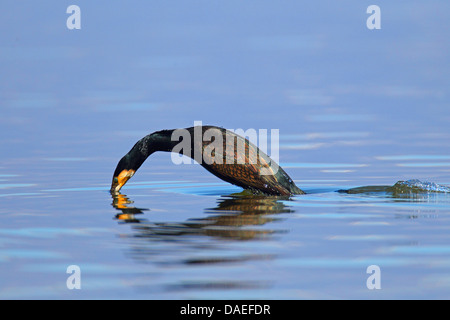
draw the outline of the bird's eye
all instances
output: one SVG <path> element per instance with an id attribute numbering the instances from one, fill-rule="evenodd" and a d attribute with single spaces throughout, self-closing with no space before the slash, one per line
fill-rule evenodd
<path id="1" fill-rule="evenodd" d="M 114 177 L 114 183 L 117 183 L 118 182 L 118 178 L 116 177 Z"/>

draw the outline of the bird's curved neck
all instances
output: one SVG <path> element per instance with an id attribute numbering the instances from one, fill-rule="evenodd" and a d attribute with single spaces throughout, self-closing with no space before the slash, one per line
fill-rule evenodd
<path id="1" fill-rule="evenodd" d="M 121 161 L 124 161 L 126 169 L 131 169 L 135 172 L 139 168 L 150 155 L 157 151 L 164 151 L 168 152 L 172 151 L 173 147 L 179 142 L 177 141 L 172 141 L 171 137 L 174 130 L 163 130 L 148 135 L 139 140 L 132 148 L 123 158 Z M 116 170 L 124 169 L 122 168 L 117 168 Z M 116 172 L 115 176 L 120 173 Z"/>
<path id="2" fill-rule="evenodd" d="M 153 153 L 159 151 L 171 152 L 174 147 L 179 141 L 172 141 L 172 134 L 174 130 L 163 130 L 161 131 L 155 132 L 146 136 L 137 142 L 133 148 L 130 152 L 132 152 L 140 154 L 144 161 L 149 156 Z"/>

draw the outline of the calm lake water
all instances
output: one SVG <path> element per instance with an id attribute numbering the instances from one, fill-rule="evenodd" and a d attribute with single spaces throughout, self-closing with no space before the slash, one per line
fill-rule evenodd
<path id="1" fill-rule="evenodd" d="M 335 190 L 370 185 L 392 185 L 400 180 L 417 179 L 450 186 L 449 23 L 450 3 L 443 1 L 376 2 L 381 11 L 381 29 L 369 30 L 366 25 L 368 2 L 354 1 L 322 1 L 305 4 L 298 1 L 145 1 L 76 1 L 81 10 L 81 30 L 69 30 L 66 25 L 68 4 L 57 1 L 4 1 L 0 15 L 0 215 L 0 299 L 450 299 L 450 194 L 424 193 L 398 198 L 386 193 L 346 194 Z M 174 165 L 168 153 L 154 153 L 123 189 L 120 198 L 113 199 L 108 191 L 116 164 L 138 139 L 156 130 L 190 127 L 196 121 L 232 129 L 279 129 L 279 159 L 283 168 L 307 194 L 290 198 L 244 196 L 241 189 L 221 181 L 198 165 Z M 81 289 L 67 289 L 68 266 L 79 266 Z M 368 289 L 368 266 L 378 265 L 381 289 Z"/>

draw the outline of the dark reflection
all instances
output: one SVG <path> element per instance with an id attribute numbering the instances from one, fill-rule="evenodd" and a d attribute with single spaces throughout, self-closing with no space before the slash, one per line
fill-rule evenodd
<path id="1" fill-rule="evenodd" d="M 167 286 L 167 291 L 192 290 L 222 290 L 245 289 L 262 289 L 270 287 L 270 282 L 264 281 L 226 281 L 204 282 L 197 281 L 195 282 L 191 281 L 189 282 L 185 282 L 178 284 L 171 285 Z"/>
<path id="2" fill-rule="evenodd" d="M 127 196 L 119 193 L 112 195 L 112 206 L 120 212 L 114 216 L 121 223 L 129 224 L 133 231 L 130 235 L 126 234 L 120 236 L 129 241 L 129 248 L 124 253 L 138 263 L 148 263 L 162 268 L 182 266 L 201 276 L 207 274 L 212 266 L 227 264 L 245 264 L 250 262 L 272 260 L 277 257 L 272 253 L 256 252 L 247 249 L 235 251 L 229 247 L 230 241 L 259 240 L 266 239 L 276 233 L 283 233 L 288 231 L 276 229 L 270 225 L 281 218 L 276 214 L 292 212 L 290 208 L 283 202 L 289 197 L 259 196 L 243 192 L 238 194 L 232 194 L 218 198 L 216 207 L 204 209 L 205 216 L 194 217 L 181 222 L 154 222 L 144 218 L 143 214 L 145 209 L 137 208 Z M 237 276 L 229 279 L 206 280 L 184 279 L 167 284 L 161 289 L 167 291 L 192 290 L 231 290 L 266 289 L 272 285 L 265 279 L 256 280 L 244 279 Z M 141 283 L 137 289 L 141 292 L 159 290 L 151 284 Z M 192 267 L 201 268 L 196 271 L 192 271 Z M 209 239 L 221 241 L 200 241 Z"/>
<path id="3" fill-rule="evenodd" d="M 112 206 L 117 209 L 121 211 L 121 212 L 115 215 L 115 219 L 125 222 L 140 222 L 140 219 L 136 218 L 136 216 L 141 214 L 148 209 L 141 208 L 137 208 L 129 205 L 133 203 L 127 196 L 120 193 L 116 193 L 112 195 L 113 199 Z"/>
<path id="4" fill-rule="evenodd" d="M 284 232 L 280 230 L 254 228 L 251 226 L 261 226 L 280 219 L 273 215 L 281 213 L 288 213 L 292 211 L 280 200 L 288 200 L 289 197 L 255 195 L 245 192 L 223 196 L 218 199 L 217 207 L 205 209 L 206 217 L 191 218 L 182 222 L 151 222 L 146 219 L 138 217 L 147 209 L 137 208 L 129 204 L 133 203 L 126 195 L 119 193 L 112 194 L 113 199 L 112 206 L 121 212 L 114 217 L 121 222 L 131 223 L 136 232 L 134 236 L 162 240 L 168 239 L 175 240 L 174 237 L 190 235 L 202 235 L 219 238 L 225 238 L 239 240 L 243 240 L 260 238 L 278 232 Z"/>

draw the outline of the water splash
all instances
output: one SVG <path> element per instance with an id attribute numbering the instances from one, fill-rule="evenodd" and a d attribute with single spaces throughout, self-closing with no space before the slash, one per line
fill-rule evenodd
<path id="1" fill-rule="evenodd" d="M 401 193 L 404 192 L 437 192 L 450 193 L 450 187 L 442 185 L 437 184 L 433 182 L 423 181 L 416 179 L 413 179 L 405 181 L 398 181 L 393 187 L 396 191 Z"/>
<path id="2" fill-rule="evenodd" d="M 433 182 L 421 181 L 417 179 L 412 179 L 405 181 L 397 181 L 394 185 L 390 186 L 368 186 L 353 188 L 346 190 L 337 190 L 341 193 L 358 194 L 391 194 L 395 196 L 403 197 L 412 194 L 437 193 L 450 193 L 450 187 L 442 185 L 437 184 Z"/>

